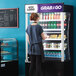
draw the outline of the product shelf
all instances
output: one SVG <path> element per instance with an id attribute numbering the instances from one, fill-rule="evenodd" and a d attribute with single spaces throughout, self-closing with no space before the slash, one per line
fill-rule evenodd
<path id="1" fill-rule="evenodd" d="M 42 29 L 45 31 L 61 31 L 61 29 Z"/>
<path id="2" fill-rule="evenodd" d="M 44 48 L 44 50 L 52 50 L 61 51 L 61 48 Z M 66 50 L 66 48 L 63 49 Z"/>
<path id="3" fill-rule="evenodd" d="M 58 48 L 44 48 L 44 50 L 58 50 L 58 51 L 62 49 Z"/>
<path id="4" fill-rule="evenodd" d="M 39 22 L 45 22 L 56 21 L 61 21 L 61 19 L 51 19 L 49 20 L 45 19 L 47 20 L 42 19 L 44 20 L 39 20 Z M 35 21 L 31 21 L 29 22 L 33 22 Z M 65 19 L 64 20 L 65 22 Z"/>
<path id="5" fill-rule="evenodd" d="M 61 39 L 55 39 L 47 38 L 49 39 L 44 39 L 47 40 L 57 41 L 61 41 Z M 65 39 L 64 38 L 64 40 L 65 40 Z"/>
<path id="6" fill-rule="evenodd" d="M 61 32 L 61 29 L 42 29 L 45 31 L 56 31 Z M 64 30 L 65 32 L 65 29 Z"/>

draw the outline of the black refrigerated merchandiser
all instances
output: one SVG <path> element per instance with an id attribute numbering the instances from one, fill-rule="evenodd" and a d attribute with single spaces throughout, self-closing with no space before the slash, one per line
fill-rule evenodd
<path id="1" fill-rule="evenodd" d="M 45 61 L 46 62 L 42 63 L 42 67 L 43 75 L 46 76 L 65 76 L 70 75 L 68 76 L 73 76 L 73 6 L 69 5 L 65 5 L 62 3 L 56 3 L 52 4 L 39 4 L 25 5 L 26 21 L 26 29 L 27 27 L 27 26 L 33 22 L 32 20 L 31 22 L 29 18 L 31 13 L 38 13 L 40 17 L 39 23 L 42 27 L 44 31 L 44 33 L 49 37 L 45 40 L 43 40 L 44 52 Z M 28 50 L 29 46 L 27 41 L 27 37 L 26 40 L 26 57 L 25 61 L 26 67 L 26 75 L 28 76 L 29 73 L 28 72 L 30 64 L 30 59 L 28 54 Z M 29 6 L 31 9 L 31 7 L 36 10 L 33 10 L 29 9 Z"/>

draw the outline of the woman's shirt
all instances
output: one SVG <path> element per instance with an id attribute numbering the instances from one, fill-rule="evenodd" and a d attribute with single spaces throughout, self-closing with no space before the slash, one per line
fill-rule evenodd
<path id="1" fill-rule="evenodd" d="M 39 48 L 39 45 L 35 43 L 39 43 L 42 42 L 42 37 L 41 37 L 41 34 L 42 34 L 43 30 L 42 27 L 40 25 L 29 25 L 26 30 L 27 33 L 29 37 L 29 40 L 32 44 L 35 44 L 34 46 L 32 46 L 32 49 L 36 49 L 31 51 L 31 46 L 29 46 L 29 52 L 28 53 L 33 55 L 41 55 L 40 48 Z M 33 35 L 31 36 L 31 35 Z M 32 31 L 31 30 L 32 30 Z M 31 38 L 32 37 L 32 38 Z"/>

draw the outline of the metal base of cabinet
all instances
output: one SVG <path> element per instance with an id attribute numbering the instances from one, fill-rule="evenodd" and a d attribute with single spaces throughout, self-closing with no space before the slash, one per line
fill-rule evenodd
<path id="1" fill-rule="evenodd" d="M 73 67 L 71 62 L 64 62 L 66 63 L 58 62 L 44 62 L 46 63 L 42 63 L 42 75 L 45 76 L 73 76 Z M 26 75 L 24 76 L 29 76 L 29 71 L 30 63 L 25 63 L 25 73 Z"/>

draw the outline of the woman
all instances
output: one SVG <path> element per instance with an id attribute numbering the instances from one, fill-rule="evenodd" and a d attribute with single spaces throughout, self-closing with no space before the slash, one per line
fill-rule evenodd
<path id="1" fill-rule="evenodd" d="M 31 25 L 29 25 L 26 31 L 27 32 L 28 42 L 29 42 L 29 46 L 31 47 L 29 48 L 29 52 L 28 52 L 30 56 L 31 64 L 30 63 L 29 76 L 34 76 L 35 75 L 35 76 L 43 76 L 41 75 L 41 63 L 43 59 L 43 45 L 42 45 L 42 39 L 45 40 L 46 37 L 45 36 L 43 32 L 43 30 L 42 27 L 38 24 L 38 21 L 39 21 L 39 15 L 37 13 L 32 13 L 30 17 L 30 20 L 33 20 L 34 21 Z M 35 75 L 35 71 L 36 71 L 36 75 Z M 35 70 L 36 69 L 36 70 Z"/>

